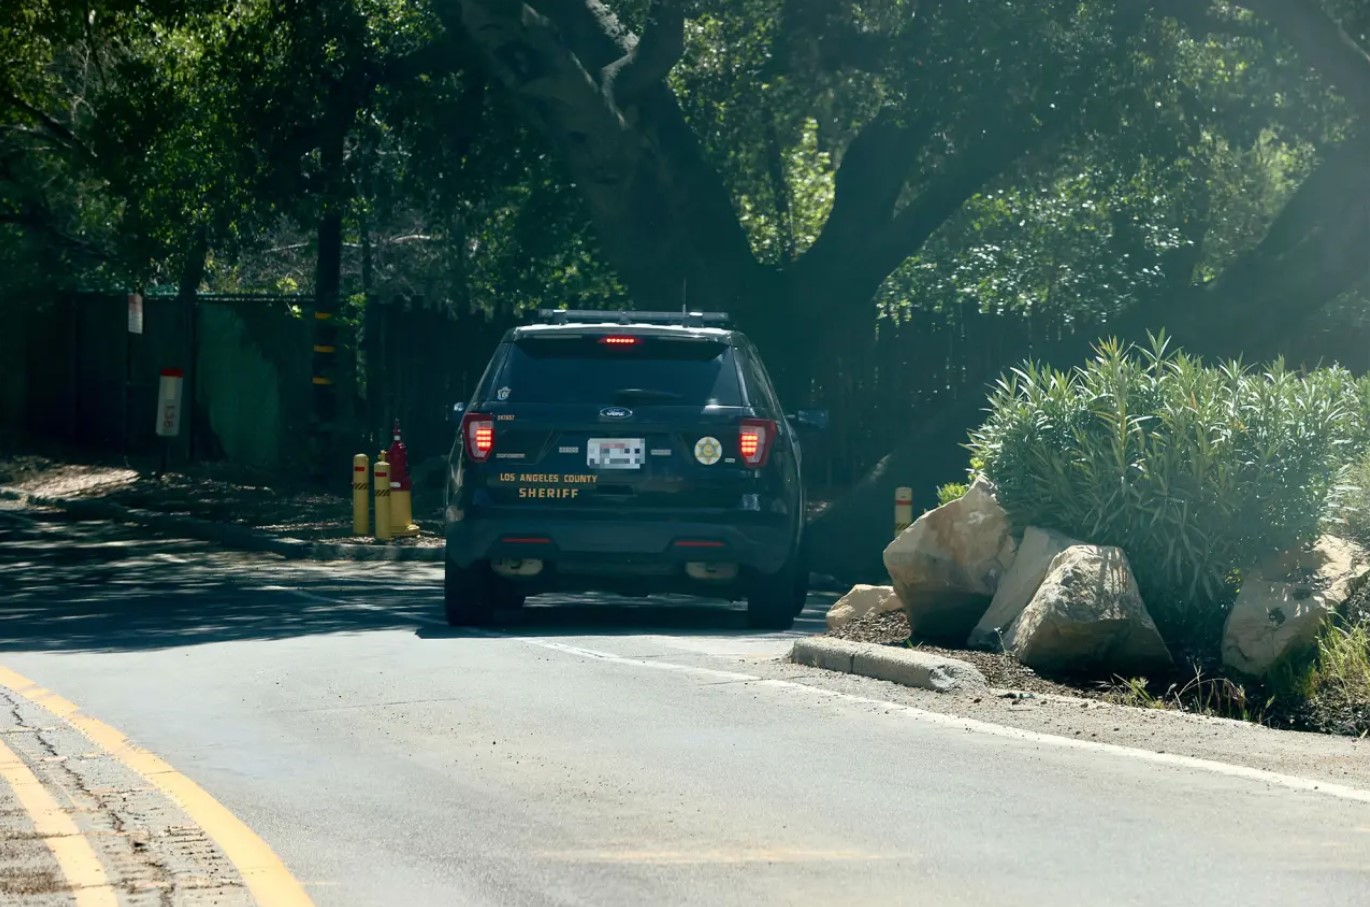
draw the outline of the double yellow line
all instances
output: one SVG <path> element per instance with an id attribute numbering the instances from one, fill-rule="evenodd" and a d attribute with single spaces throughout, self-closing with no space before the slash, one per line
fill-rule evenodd
<path id="1" fill-rule="evenodd" d="M 0 776 L 14 792 L 20 806 L 30 817 L 36 835 L 47 845 L 72 891 L 77 907 L 117 907 L 118 899 L 98 858 L 74 821 L 56 802 L 39 780 L 7 745 L 0 738 Z"/>
<path id="2" fill-rule="evenodd" d="M 82 713 L 76 705 L 13 671 L 0 666 L 0 683 L 25 699 L 66 721 L 114 758 L 174 801 L 219 847 L 238 870 L 253 898 L 263 907 L 312 907 L 312 900 L 276 854 L 252 830 L 203 789 L 159 757 L 129 742 L 123 734 L 106 724 Z M 31 816 L 37 832 L 48 845 L 75 895 L 78 907 L 102 907 L 119 903 L 98 858 L 69 815 L 62 811 L 31 771 L 0 740 L 0 775 L 15 791 L 21 805 Z"/>

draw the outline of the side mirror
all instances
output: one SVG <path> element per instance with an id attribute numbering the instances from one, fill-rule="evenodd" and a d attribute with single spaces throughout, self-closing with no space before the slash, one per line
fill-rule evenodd
<path id="1" fill-rule="evenodd" d="M 789 418 L 798 428 L 823 431 L 829 427 L 829 415 L 827 410 L 819 409 L 802 409 Z"/>

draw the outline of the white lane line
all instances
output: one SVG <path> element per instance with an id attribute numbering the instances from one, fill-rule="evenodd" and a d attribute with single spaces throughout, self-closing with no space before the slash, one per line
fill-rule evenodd
<path id="1" fill-rule="evenodd" d="M 753 682 L 762 679 L 753 675 L 685 665 L 680 665 L 662 661 L 649 661 L 637 658 L 630 658 L 614 654 L 531 637 L 519 637 L 485 631 L 469 631 L 482 636 L 505 639 L 535 645 L 543 648 L 593 660 L 601 660 L 643 668 L 670 672 L 690 674 L 729 681 Z"/>
<path id="2" fill-rule="evenodd" d="M 931 711 L 890 701 L 829 690 L 797 682 L 763 678 L 759 676 L 659 661 L 649 661 L 542 639 L 474 629 L 465 632 L 489 638 L 518 642 L 578 657 L 628 666 L 737 681 L 755 682 L 758 686 L 801 692 L 825 698 L 873 706 L 916 720 L 949 728 L 1023 742 L 1096 753 L 1176 768 L 1202 771 L 1345 800 L 1370 804 L 1370 791 L 1335 783 L 1321 781 L 1196 757 L 1157 752 L 1116 744 L 1070 738 Z M 348 605 L 297 590 L 280 590 L 340 605 L 394 613 L 391 609 L 363 604 Z M 420 615 L 407 614 L 414 622 L 447 628 L 445 621 Z"/>

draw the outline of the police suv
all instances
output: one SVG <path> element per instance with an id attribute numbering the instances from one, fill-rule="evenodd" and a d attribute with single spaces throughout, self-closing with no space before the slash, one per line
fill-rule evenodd
<path id="1" fill-rule="evenodd" d="M 746 601 L 750 626 L 778 630 L 790 627 L 807 596 L 808 570 L 804 554 L 805 499 L 800 477 L 799 427 L 823 428 L 827 414 L 813 410 L 786 417 L 755 346 L 720 314 L 551 311 L 540 313 L 541 323 L 514 328 L 504 336 L 468 405 L 458 405 L 460 431 L 451 453 L 446 507 L 445 608 L 449 625 L 466 626 L 488 623 L 497 607 L 516 607 L 536 593 L 601 591 L 629 595 L 679 593 Z"/>

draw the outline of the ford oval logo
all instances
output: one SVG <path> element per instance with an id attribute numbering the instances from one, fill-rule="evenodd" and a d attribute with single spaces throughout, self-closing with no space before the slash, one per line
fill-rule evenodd
<path id="1" fill-rule="evenodd" d="M 607 419 L 620 420 L 630 418 L 633 414 L 631 410 L 621 407 L 608 407 L 600 410 L 600 417 Z"/>

